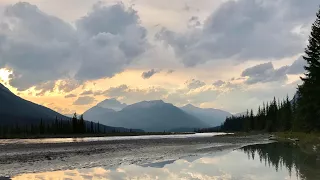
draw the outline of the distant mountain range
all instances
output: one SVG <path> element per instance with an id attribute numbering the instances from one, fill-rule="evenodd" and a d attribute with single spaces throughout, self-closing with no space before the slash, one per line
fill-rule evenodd
<path id="1" fill-rule="evenodd" d="M 59 113 L 48 108 L 34 103 L 23 99 L 19 97 L 14 94 L 8 89 L 0 83 L 0 126 L 7 125 L 18 125 L 22 126 L 40 123 L 41 119 L 44 121 L 49 122 L 54 121 L 56 118 L 65 120 L 69 120 L 70 118 L 60 114 Z M 113 127 L 101 125 L 108 132 L 114 131 L 114 130 L 122 132 L 128 131 L 130 130 L 120 127 Z M 87 120 L 86 122 L 89 126 L 90 123 Z M 137 131 L 142 131 L 140 130 L 134 130 Z"/>
<path id="2" fill-rule="evenodd" d="M 206 123 L 211 127 L 219 126 L 225 121 L 226 117 L 228 117 L 232 116 L 232 114 L 228 112 L 222 110 L 210 108 L 202 108 L 196 107 L 190 104 L 187 105 L 180 108 L 189 114 L 194 116 Z"/>
<path id="3" fill-rule="evenodd" d="M 199 128 L 204 128 L 218 126 L 225 120 L 227 116 L 231 116 L 231 113 L 216 109 L 202 109 L 189 104 L 189 105 L 179 108 L 169 103 L 166 103 L 161 100 L 149 101 L 144 101 L 130 105 L 123 104 L 115 99 L 107 99 L 88 110 L 84 114 L 84 118 L 112 126 L 119 126 L 129 128 L 135 128 L 142 129 L 146 131 L 154 131 L 158 132 L 163 131 L 188 131 Z"/>
<path id="4" fill-rule="evenodd" d="M 193 116 L 185 112 L 179 108 L 169 103 L 166 103 L 161 100 L 157 100 L 155 101 L 144 101 L 127 106 L 118 112 L 112 109 L 104 108 L 99 105 L 95 106 L 84 113 L 84 118 L 91 119 L 96 122 L 98 121 L 103 124 L 107 124 L 113 126 L 118 126 L 142 129 L 142 130 L 155 132 L 170 131 L 171 129 L 186 128 L 204 128 L 210 125 Z"/>
<path id="5" fill-rule="evenodd" d="M 107 126 L 107 131 L 115 130 L 115 127 L 125 127 L 123 128 L 116 128 L 117 131 L 126 131 L 129 129 L 141 129 L 145 131 L 161 132 L 164 131 L 190 131 L 194 129 L 219 126 L 223 122 L 227 116 L 231 116 L 231 114 L 225 111 L 210 108 L 206 109 L 196 107 L 190 104 L 180 108 L 175 106 L 172 104 L 163 102 L 162 100 L 148 101 L 144 101 L 129 105 L 120 102 L 115 99 L 106 99 L 88 110 L 84 114 L 85 120 L 96 122 Z M 39 123 L 41 119 L 44 121 L 52 121 L 57 117 L 58 119 L 69 120 L 70 118 L 46 107 L 34 103 L 23 99 L 17 96 L 0 83 L 0 125 L 26 125 Z"/>

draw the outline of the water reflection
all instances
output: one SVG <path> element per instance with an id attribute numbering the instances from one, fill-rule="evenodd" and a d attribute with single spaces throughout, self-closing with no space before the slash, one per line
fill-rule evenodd
<path id="1" fill-rule="evenodd" d="M 217 180 L 306 180 L 320 180 L 319 174 L 320 166 L 315 156 L 308 155 L 295 146 L 288 144 L 273 143 L 269 144 L 248 146 L 236 151 L 228 152 L 223 152 L 207 157 L 193 157 L 186 159 L 182 159 L 175 161 L 167 161 L 150 164 L 143 166 L 132 165 L 119 167 L 114 169 L 106 169 L 102 167 L 90 169 L 82 169 L 63 171 L 49 172 L 34 174 L 25 174 L 12 178 L 17 180 L 24 179 L 42 179 L 46 180 L 53 179 L 83 179 L 87 180 L 96 179 L 109 179 L 113 180 L 132 179 L 141 179 L 150 180 L 159 179 L 163 180 L 182 179 Z"/>
<path id="2" fill-rule="evenodd" d="M 262 145 L 248 146 L 241 149 L 247 154 L 249 159 L 253 159 L 258 158 L 260 162 L 266 165 L 274 167 L 276 171 L 285 168 L 289 173 L 290 176 L 293 171 L 300 179 L 307 180 L 320 180 L 320 162 L 315 154 L 311 155 L 304 152 L 297 146 L 291 143 L 273 143 L 266 145 Z"/>

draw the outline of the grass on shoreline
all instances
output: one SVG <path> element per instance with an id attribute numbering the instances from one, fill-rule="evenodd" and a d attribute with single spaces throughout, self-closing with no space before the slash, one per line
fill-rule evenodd
<path id="1" fill-rule="evenodd" d="M 303 151 L 310 154 L 319 154 L 320 152 L 320 133 L 313 133 L 293 132 L 276 132 L 272 133 L 262 132 L 236 132 L 236 133 L 228 135 L 229 136 L 241 137 L 242 136 L 261 135 L 261 134 L 268 135 L 274 135 L 276 140 L 280 142 L 291 142 L 297 144 L 301 149 Z M 297 139 L 299 141 L 294 141 Z"/>
<path id="2" fill-rule="evenodd" d="M 278 133 L 273 133 L 276 137 L 278 141 L 283 142 L 293 142 L 293 139 L 297 139 L 299 140 L 295 142 L 301 149 L 301 150 L 309 154 L 320 154 L 320 133 L 310 133 L 292 132 L 276 132 Z"/>
<path id="3" fill-rule="evenodd" d="M 320 133 L 311 133 L 293 132 L 275 132 L 277 133 L 273 133 L 279 140 L 284 141 L 290 139 L 299 139 L 299 142 L 306 144 L 316 144 L 316 143 L 320 144 Z"/>
<path id="4" fill-rule="evenodd" d="M 319 154 L 320 157 L 320 134 L 319 132 L 315 133 L 292 132 L 276 132 L 272 133 L 253 131 L 255 132 L 236 132 L 233 134 L 229 134 L 224 136 L 237 137 L 243 137 L 255 135 L 269 135 L 269 136 L 273 135 L 277 141 L 282 142 L 287 142 L 294 143 L 300 147 L 303 152 L 310 154 Z M 294 141 L 297 139 L 299 141 Z"/>

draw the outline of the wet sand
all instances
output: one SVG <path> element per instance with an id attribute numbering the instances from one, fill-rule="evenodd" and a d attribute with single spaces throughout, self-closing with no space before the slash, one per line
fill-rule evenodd
<path id="1" fill-rule="evenodd" d="M 213 153 L 224 150 L 232 150 L 246 145 L 260 143 L 268 142 L 268 135 L 256 135 L 252 136 L 241 137 L 227 136 L 195 137 L 176 139 L 171 138 L 163 139 L 147 139 L 103 141 L 87 142 L 54 143 L 40 144 L 9 144 L 0 146 L 0 176 L 12 176 L 23 173 L 50 171 L 70 169 L 81 168 L 87 168 L 103 166 L 109 168 L 116 167 L 120 165 L 127 165 L 131 164 L 142 165 L 148 163 L 160 161 L 178 159 L 183 157 L 194 156 Z"/>

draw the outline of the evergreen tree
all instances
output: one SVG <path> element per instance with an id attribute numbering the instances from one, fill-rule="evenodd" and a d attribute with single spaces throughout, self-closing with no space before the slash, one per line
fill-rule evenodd
<path id="1" fill-rule="evenodd" d="M 293 115 L 293 110 L 290 100 L 289 102 L 289 98 L 287 94 L 286 101 L 285 99 L 283 110 L 284 108 L 284 115 L 283 119 L 284 123 L 284 131 L 288 131 L 288 130 L 292 129 Z"/>
<path id="2" fill-rule="evenodd" d="M 42 118 L 41 118 L 39 127 L 40 133 L 40 134 L 44 134 L 44 132 L 45 126 L 44 126 Z"/>
<path id="3" fill-rule="evenodd" d="M 253 130 L 255 126 L 254 123 L 254 116 L 253 111 L 251 108 L 249 120 L 250 124 L 248 125 L 250 125 L 249 128 L 251 130 Z"/>
<path id="4" fill-rule="evenodd" d="M 91 124 L 91 131 L 89 132 L 94 133 L 94 126 L 92 120 L 90 124 Z"/>
<path id="5" fill-rule="evenodd" d="M 80 115 L 79 122 L 79 129 L 81 133 L 85 133 L 86 129 L 85 123 L 84 120 L 83 115 Z"/>
<path id="6" fill-rule="evenodd" d="M 73 133 L 78 133 L 78 122 L 77 115 L 75 112 L 72 119 L 72 129 Z"/>
<path id="7" fill-rule="evenodd" d="M 313 24 L 311 29 L 311 33 L 309 37 L 309 43 L 305 51 L 305 56 L 302 56 L 307 63 L 308 64 L 304 67 L 306 71 L 305 77 L 301 78 L 304 84 L 298 87 L 298 100 L 297 119 L 295 122 L 295 127 L 300 127 L 306 131 L 320 130 L 320 69 L 320 9 L 319 9 L 316 20 Z"/>

